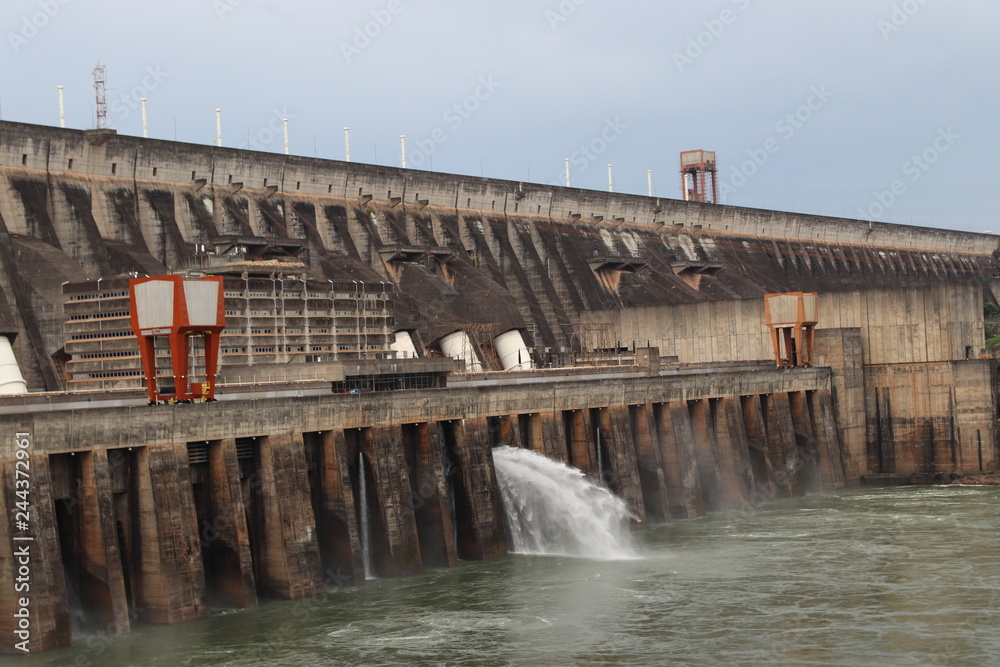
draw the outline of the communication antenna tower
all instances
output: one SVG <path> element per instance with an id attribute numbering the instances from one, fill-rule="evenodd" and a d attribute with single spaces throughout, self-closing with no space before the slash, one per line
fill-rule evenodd
<path id="1" fill-rule="evenodd" d="M 96 125 L 97 129 L 107 129 L 107 113 L 106 90 L 106 67 L 98 63 L 93 71 L 96 100 Z"/>

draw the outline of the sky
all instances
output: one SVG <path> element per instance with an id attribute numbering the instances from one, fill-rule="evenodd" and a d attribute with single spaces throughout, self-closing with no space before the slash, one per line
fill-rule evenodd
<path id="1" fill-rule="evenodd" d="M 994 151 L 1000 149 L 1000 38 L 1000 3 L 977 0 L 840 0 L 836 3 L 775 0 L 634 1 L 554 0 L 487 2 L 445 0 L 272 1 L 268 0 L 6 0 L 0 24 L 0 118 L 52 126 L 59 125 L 57 85 L 64 86 L 67 128 L 95 128 L 94 66 L 106 65 L 108 125 L 122 134 L 142 136 L 139 98 L 147 97 L 149 137 L 208 145 L 216 141 L 216 108 L 221 109 L 223 146 L 283 153 L 282 119 L 287 118 L 291 154 L 345 159 L 344 127 L 350 127 L 351 161 L 401 166 L 400 135 L 406 135 L 407 168 L 565 185 L 565 159 L 569 157 L 572 187 L 607 190 L 610 163 L 615 191 L 648 195 L 680 198 L 678 153 L 692 148 L 716 151 L 722 204 L 1000 234 Z"/>

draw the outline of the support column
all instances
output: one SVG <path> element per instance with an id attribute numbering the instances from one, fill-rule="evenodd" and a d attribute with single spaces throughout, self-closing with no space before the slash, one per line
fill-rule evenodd
<path id="1" fill-rule="evenodd" d="M 447 476 L 455 474 L 457 470 L 451 462 L 445 467 L 442 457 L 442 449 L 437 428 L 431 429 L 427 423 L 403 425 L 402 433 L 408 461 L 411 471 L 411 504 L 414 510 L 422 562 L 425 567 L 450 567 L 457 563 L 457 555 L 454 534 L 454 527 L 448 495 Z"/>
<path id="2" fill-rule="evenodd" d="M 17 460 L 11 457 L 0 462 L 0 592 L 0 653 L 24 655 L 68 646 L 72 643 L 65 582 L 60 553 L 47 455 L 33 452 L 29 445 L 28 530 L 17 530 L 16 513 L 21 510 L 24 494 L 18 497 L 17 477 Z M 14 436 L 6 435 L 5 451 L 13 452 L 16 446 L 11 440 Z M 23 622 L 28 624 L 27 630 L 22 628 Z"/>
<path id="3" fill-rule="evenodd" d="M 136 611 L 143 622 L 172 624 L 209 616 L 196 512 L 194 504 L 186 445 L 158 445 L 140 448 L 135 453 L 134 503 L 137 528 Z"/>
<path id="4" fill-rule="evenodd" d="M 494 437 L 494 447 L 507 446 L 517 448 L 524 448 L 525 444 L 522 437 L 518 416 L 504 415 L 496 418 L 492 424 L 495 428 Z"/>
<path id="5" fill-rule="evenodd" d="M 252 608 L 258 605 L 244 500 L 241 491 L 235 439 L 211 441 L 208 446 L 209 468 L 209 502 L 206 551 L 208 586 L 219 604 L 240 608 Z"/>
<path id="6" fill-rule="evenodd" d="M 822 486 L 817 464 L 817 446 L 812 426 L 812 421 L 805 392 L 792 392 L 788 394 L 796 445 L 797 460 L 800 467 L 803 485 L 806 492 L 813 492 L 821 490 Z"/>
<path id="7" fill-rule="evenodd" d="M 812 419 L 813 430 L 817 441 L 818 465 L 821 482 L 824 489 L 839 489 L 845 486 L 844 464 L 841 454 L 841 447 L 838 437 L 831 394 L 830 390 L 821 390 L 810 393 L 809 398 L 809 406 Z"/>
<path id="8" fill-rule="evenodd" d="M 79 561 L 80 593 L 88 615 L 92 615 L 98 628 L 113 635 L 128 633 L 130 629 L 129 611 L 113 513 L 110 469 L 107 450 L 80 452 L 77 456 L 80 473 L 80 542 L 81 552 Z"/>
<path id="9" fill-rule="evenodd" d="M 623 499 L 636 517 L 636 525 L 645 525 L 646 513 L 632 433 L 631 417 L 627 406 L 613 406 L 600 410 L 600 426 L 602 434 L 602 442 L 608 452 L 610 460 L 605 461 L 605 477 L 611 490 Z"/>
<path id="10" fill-rule="evenodd" d="M 761 403 L 761 395 L 751 395 L 741 398 L 744 426 L 745 426 L 751 464 L 759 500 L 773 500 L 779 496 L 779 490 L 774 478 L 774 465 L 771 461 L 766 430 Z M 781 497 L 788 497 L 787 488 Z"/>
<path id="11" fill-rule="evenodd" d="M 384 577 L 394 577 L 407 576 L 423 572 L 418 533 L 412 500 L 410 476 L 407 467 L 399 426 L 364 428 L 363 449 L 371 479 L 374 483 L 368 489 L 370 498 L 374 494 L 375 503 L 370 508 L 372 520 L 372 559 L 376 575 Z"/>
<path id="12" fill-rule="evenodd" d="M 850 486 L 859 484 L 862 476 L 870 469 L 867 452 L 863 349 L 861 332 L 860 328 L 818 329 L 815 335 L 815 358 L 819 360 L 818 365 L 828 365 L 832 368 L 833 403 L 836 426 L 842 450 L 845 483 Z"/>
<path id="13" fill-rule="evenodd" d="M 665 480 L 660 459 L 660 445 L 655 424 L 653 405 L 643 404 L 630 407 L 639 478 L 648 522 L 665 523 L 670 517 Z"/>
<path id="14" fill-rule="evenodd" d="M 753 506 L 757 501 L 757 494 L 750 460 L 748 444 L 742 416 L 742 408 L 738 398 L 720 398 L 716 414 L 716 426 L 723 495 L 727 509 L 740 509 Z"/>
<path id="15" fill-rule="evenodd" d="M 787 488 L 787 493 L 793 497 L 803 496 L 804 490 L 801 473 L 802 465 L 797 449 L 789 397 L 788 393 L 775 393 L 766 397 L 765 419 L 769 453 L 774 467 L 774 478 L 779 490 Z"/>
<path id="16" fill-rule="evenodd" d="M 260 536 L 261 548 L 260 579 L 258 583 L 261 590 L 281 598 L 292 599 L 313 595 L 324 591 L 321 562 L 316 535 L 315 521 L 309 496 L 309 487 L 302 434 L 278 434 L 258 438 L 259 448 L 260 497 L 263 504 Z"/>
<path id="17" fill-rule="evenodd" d="M 597 470 L 595 446 L 591 438 L 592 428 L 590 421 L 590 414 L 588 410 L 574 410 L 564 413 L 567 426 L 567 437 L 569 449 L 569 464 L 579 469 L 592 479 L 597 479 Z"/>
<path id="18" fill-rule="evenodd" d="M 680 519 L 701 517 L 705 514 L 705 505 L 700 482 L 690 415 L 687 402 L 672 402 L 663 405 L 659 413 L 660 417 L 659 426 L 663 466 L 671 517 Z"/>
<path id="19" fill-rule="evenodd" d="M 506 555 L 507 550 L 501 503 L 492 455 L 487 418 L 448 421 L 445 425 L 448 453 L 459 471 L 451 477 L 456 513 L 457 547 L 459 558 L 486 560 Z"/>
<path id="20" fill-rule="evenodd" d="M 327 574 L 327 582 L 343 582 L 361 586 L 365 581 L 363 554 L 358 529 L 353 486 L 350 476 L 345 437 L 342 430 L 322 432 L 318 460 L 319 495 L 316 513 L 317 534 L 324 570 Z"/>
<path id="21" fill-rule="evenodd" d="M 722 477 L 718 460 L 718 445 L 715 430 L 715 407 L 712 403 L 712 399 L 701 399 L 689 402 L 689 407 L 694 435 L 697 464 L 701 486 L 707 511 L 720 511 L 726 508 L 725 499 L 721 485 Z"/>
<path id="22" fill-rule="evenodd" d="M 548 412 L 546 413 L 535 413 L 528 415 L 528 447 L 532 450 L 558 462 L 568 463 L 567 441 L 561 412 L 557 413 Z"/>

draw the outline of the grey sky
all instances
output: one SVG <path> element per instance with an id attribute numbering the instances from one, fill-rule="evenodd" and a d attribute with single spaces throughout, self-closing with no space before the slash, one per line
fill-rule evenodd
<path id="1" fill-rule="evenodd" d="M 563 158 L 573 156 L 573 187 L 607 189 L 607 163 L 613 163 L 616 191 L 646 194 L 648 170 L 652 170 L 655 195 L 679 198 L 678 152 L 698 148 L 717 151 L 725 203 L 977 231 L 1000 231 L 993 159 L 998 143 L 999 5 L 981 0 L 845 0 L 834 3 L 784 0 L 713 0 L 694 3 L 581 0 L 487 3 L 429 0 L 330 2 L 243 0 L 178 0 L 158 3 L 118 0 L 7 0 L 2 21 L 0 97 L 3 120 L 58 125 L 57 84 L 65 85 L 68 127 L 93 127 L 92 69 L 99 60 L 108 67 L 109 124 L 123 134 L 142 134 L 137 97 L 148 97 L 150 136 L 187 142 L 209 144 L 215 140 L 214 108 L 223 108 L 223 145 L 282 152 L 281 117 L 289 117 L 292 153 L 343 159 L 343 126 L 350 126 L 353 161 L 400 165 L 399 134 L 407 135 L 409 167 L 546 183 L 562 182 Z"/>

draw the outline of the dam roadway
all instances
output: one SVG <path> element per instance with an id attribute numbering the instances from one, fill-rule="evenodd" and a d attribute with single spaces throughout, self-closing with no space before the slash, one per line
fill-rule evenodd
<path id="1" fill-rule="evenodd" d="M 6 432 L 0 464 L 4 481 L 15 480 L 15 433 L 27 434 L 31 487 L 31 561 L 32 649 L 68 646 L 70 612 L 113 634 L 127 632 L 135 622 L 173 623 L 207 616 L 211 607 L 255 607 L 263 597 L 296 598 L 322 593 L 327 585 L 365 582 L 358 507 L 371 507 L 371 558 L 375 576 L 403 576 L 466 559 L 490 559 L 506 554 L 507 546 L 491 451 L 502 444 L 525 447 L 570 464 L 603 481 L 626 501 L 642 526 L 845 485 L 845 461 L 835 423 L 830 368 L 730 367 L 688 374 L 615 377 L 649 370 L 623 366 L 605 374 L 588 370 L 585 378 L 370 393 L 264 397 L 250 393 L 236 400 L 172 405 L 88 406 L 48 404 L 46 411 L 0 414 Z M 12 652 L 17 600 L 5 595 L 0 612 L 5 651 Z M 7 553 L 0 554 L 0 588 L 13 590 L 19 566 Z M 10 515 L 20 500 L 12 483 L 5 483 L 2 509 Z M 0 542 L 11 545 L 16 527 L 3 524 Z"/>

